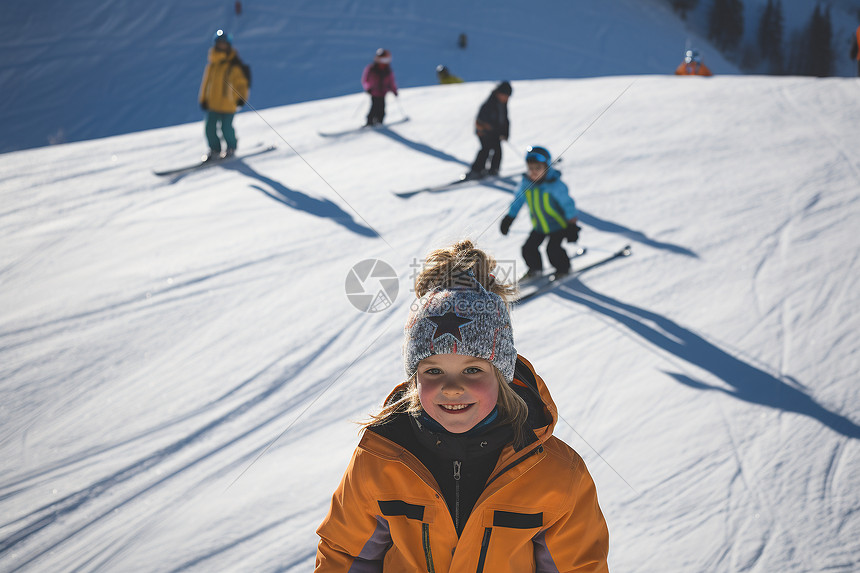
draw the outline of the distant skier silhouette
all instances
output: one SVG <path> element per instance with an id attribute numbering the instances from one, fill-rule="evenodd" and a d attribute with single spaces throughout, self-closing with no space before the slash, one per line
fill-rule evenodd
<path id="1" fill-rule="evenodd" d="M 440 84 L 446 84 L 463 83 L 463 79 L 450 73 L 450 71 L 447 66 L 439 64 L 436 68 L 437 77 Z"/>
<path id="2" fill-rule="evenodd" d="M 205 68 L 199 94 L 199 102 L 202 109 L 207 112 L 205 126 L 206 136 L 210 149 L 204 160 L 209 160 L 232 156 L 237 146 L 237 139 L 233 125 L 233 118 L 239 107 L 243 106 L 249 96 L 250 83 L 245 68 L 232 44 L 232 36 L 218 29 L 213 36 L 213 45 L 208 52 L 208 62 Z M 221 140 L 218 134 L 219 125 L 227 149 L 221 154 Z"/>
<path id="3" fill-rule="evenodd" d="M 713 75 L 709 68 L 703 63 L 700 54 L 695 50 L 686 50 L 684 61 L 675 69 L 675 75 L 688 75 L 709 76 Z"/>
<path id="4" fill-rule="evenodd" d="M 366 126 L 382 124 L 385 114 L 385 96 L 389 91 L 398 97 L 398 90 L 394 73 L 390 66 L 392 57 L 387 49 L 380 48 L 376 52 L 373 62 L 364 69 L 361 80 L 363 89 L 371 96 L 371 107 L 367 117 Z"/>

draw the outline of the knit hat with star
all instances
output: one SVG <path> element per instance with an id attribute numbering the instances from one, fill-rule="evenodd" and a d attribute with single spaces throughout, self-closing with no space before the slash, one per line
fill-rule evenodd
<path id="1" fill-rule="evenodd" d="M 487 291 L 470 270 L 459 278 L 454 286 L 433 288 L 414 303 L 405 327 L 405 338 L 403 351 L 407 376 L 415 374 L 420 361 L 432 355 L 443 354 L 455 354 L 472 356 L 488 360 L 499 370 L 507 381 L 512 382 L 517 355 L 514 345 L 509 312 L 506 302 L 497 294 Z"/>

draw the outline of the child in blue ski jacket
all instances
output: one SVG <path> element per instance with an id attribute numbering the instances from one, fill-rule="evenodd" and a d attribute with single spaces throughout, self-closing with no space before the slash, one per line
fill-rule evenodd
<path id="1" fill-rule="evenodd" d="M 535 146 L 527 148 L 526 156 L 527 172 L 524 176 L 507 215 L 502 220 L 500 230 L 506 236 L 511 224 L 524 203 L 528 204 L 533 229 L 522 248 L 522 255 L 529 269 L 523 278 L 527 280 L 541 275 L 543 268 L 542 258 L 538 248 L 549 237 L 546 250 L 549 261 L 555 268 L 554 279 L 570 273 L 570 260 L 567 253 L 560 243 L 565 239 L 573 243 L 577 241 L 580 228 L 577 223 L 577 211 L 574 200 L 570 197 L 567 185 L 561 181 L 561 173 L 553 168 L 550 153 L 544 147 Z"/>

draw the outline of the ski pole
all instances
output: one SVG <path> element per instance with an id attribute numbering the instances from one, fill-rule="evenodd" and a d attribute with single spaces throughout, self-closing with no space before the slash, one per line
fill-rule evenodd
<path id="1" fill-rule="evenodd" d="M 362 107 L 364 107 L 366 103 L 364 99 L 362 98 L 361 97 L 359 103 L 355 109 L 355 110 L 352 115 L 354 117 L 360 111 Z"/>
<path id="2" fill-rule="evenodd" d="M 507 139 L 506 139 L 504 140 L 503 140 L 510 148 L 512 152 L 516 155 L 520 154 L 520 150 L 515 146 Z"/>
<path id="3" fill-rule="evenodd" d="M 402 117 L 405 119 L 408 119 L 408 115 L 405 112 L 401 103 L 400 104 L 399 96 L 395 96 L 395 99 L 398 105 L 398 107 Z"/>

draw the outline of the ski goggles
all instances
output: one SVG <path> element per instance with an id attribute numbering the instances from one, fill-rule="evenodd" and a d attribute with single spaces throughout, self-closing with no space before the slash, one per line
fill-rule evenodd
<path id="1" fill-rule="evenodd" d="M 550 165 L 550 158 L 548 154 L 543 149 L 539 148 L 535 148 L 531 147 L 527 147 L 526 162 L 533 161 Z"/>

